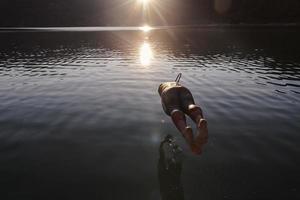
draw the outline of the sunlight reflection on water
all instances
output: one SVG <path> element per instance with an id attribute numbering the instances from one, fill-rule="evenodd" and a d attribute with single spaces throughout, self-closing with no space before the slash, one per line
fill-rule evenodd
<path id="1" fill-rule="evenodd" d="M 142 45 L 140 49 L 140 63 L 144 66 L 146 66 L 150 65 L 151 62 L 153 58 L 153 52 L 151 47 L 149 43 L 145 41 Z"/>

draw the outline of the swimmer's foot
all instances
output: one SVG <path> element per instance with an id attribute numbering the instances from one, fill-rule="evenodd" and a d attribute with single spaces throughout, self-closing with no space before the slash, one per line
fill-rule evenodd
<path id="1" fill-rule="evenodd" d="M 190 148 L 193 153 L 197 154 L 201 154 L 202 150 L 201 148 L 200 151 L 195 142 L 192 128 L 189 126 L 188 125 L 185 129 L 184 133 L 184 137 Z"/>
<path id="2" fill-rule="evenodd" d="M 196 147 L 195 146 L 196 151 L 201 153 L 202 151 L 203 146 L 208 142 L 208 134 L 207 121 L 204 119 L 200 119 L 199 123 L 197 124 L 198 132 L 198 133 L 195 139 L 195 145 Z"/>
<path id="3" fill-rule="evenodd" d="M 193 131 L 191 127 L 189 126 L 187 126 L 184 131 L 183 134 L 184 137 L 187 143 L 190 145 L 192 144 L 194 140 Z"/>

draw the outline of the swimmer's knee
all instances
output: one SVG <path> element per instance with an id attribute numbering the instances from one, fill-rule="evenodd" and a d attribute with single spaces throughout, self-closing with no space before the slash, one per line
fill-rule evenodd
<path id="1" fill-rule="evenodd" d="M 176 115 L 180 114 L 180 115 L 184 114 L 181 110 L 177 109 L 173 109 L 170 113 L 172 117 L 172 115 Z"/>
<path id="2" fill-rule="evenodd" d="M 188 113 L 190 114 L 196 112 L 200 112 L 202 115 L 202 110 L 199 106 L 192 104 L 191 103 L 188 107 Z"/>
<path id="3" fill-rule="evenodd" d="M 172 119 L 175 123 L 179 121 L 184 120 L 184 121 L 186 120 L 185 113 L 178 109 L 173 109 L 170 114 L 171 114 L 171 117 Z"/>

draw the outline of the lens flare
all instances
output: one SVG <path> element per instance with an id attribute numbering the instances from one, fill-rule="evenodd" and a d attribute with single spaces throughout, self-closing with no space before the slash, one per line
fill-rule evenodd
<path id="1" fill-rule="evenodd" d="M 144 42 L 141 47 L 140 50 L 140 62 L 143 66 L 147 66 L 151 64 L 151 59 L 152 61 L 153 55 L 152 50 L 150 44 L 148 42 Z"/>

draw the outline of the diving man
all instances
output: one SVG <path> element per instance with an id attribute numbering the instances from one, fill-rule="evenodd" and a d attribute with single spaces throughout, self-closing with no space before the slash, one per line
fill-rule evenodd
<path id="1" fill-rule="evenodd" d="M 170 116 L 177 129 L 180 131 L 182 135 L 185 139 L 193 153 L 197 154 L 201 154 L 203 145 L 207 143 L 208 139 L 208 133 L 207 122 L 204 118 L 201 108 L 195 104 L 194 99 L 190 91 L 185 87 L 179 84 L 179 81 L 181 77 L 181 72 L 174 82 L 165 82 L 159 85 L 158 92 L 161 98 L 162 105 L 164 110 L 166 114 Z M 191 127 L 186 124 L 186 114 L 196 123 L 197 127 L 197 133 L 194 137 L 193 131 Z"/>

